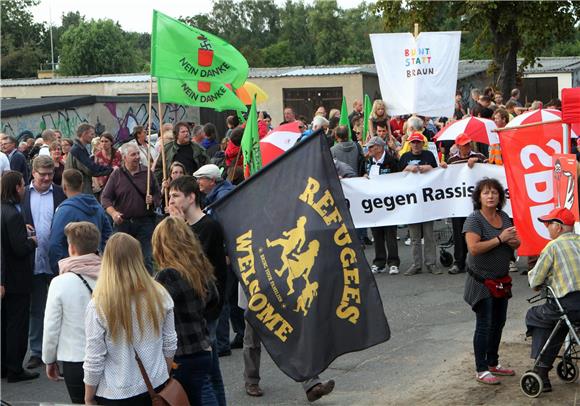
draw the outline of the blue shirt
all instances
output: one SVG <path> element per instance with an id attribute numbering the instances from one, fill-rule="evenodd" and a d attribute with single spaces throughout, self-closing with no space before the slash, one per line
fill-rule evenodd
<path id="1" fill-rule="evenodd" d="M 47 191 L 41 193 L 37 191 L 31 182 L 30 189 L 30 205 L 36 233 L 37 241 L 37 247 L 35 255 L 34 275 L 45 274 L 52 274 L 48 256 L 50 243 L 51 227 L 54 210 L 53 189 L 52 184 Z"/>

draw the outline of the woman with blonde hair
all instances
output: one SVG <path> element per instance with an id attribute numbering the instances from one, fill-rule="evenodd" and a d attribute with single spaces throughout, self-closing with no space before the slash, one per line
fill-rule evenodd
<path id="1" fill-rule="evenodd" d="M 368 120 L 368 124 L 369 132 L 368 130 L 367 140 L 376 135 L 376 129 L 378 124 L 381 124 L 386 127 L 390 136 L 391 134 L 389 123 L 389 117 L 386 112 L 386 108 L 385 104 L 383 100 L 378 99 L 373 102 L 373 104 L 370 116 Z"/>
<path id="2" fill-rule="evenodd" d="M 154 388 L 158 391 L 168 379 L 177 345 L 177 337 L 174 326 L 173 301 L 167 291 L 149 275 L 145 267 L 140 245 L 136 239 L 127 234 L 118 232 L 109 239 L 104 252 L 101 269 L 93 294 L 93 299 L 88 303 L 85 320 L 86 345 L 84 366 L 85 404 L 96 404 L 95 396 L 99 398 L 99 405 L 151 405 L 151 399 L 136 360 L 136 355 L 140 358 Z"/>
<path id="3" fill-rule="evenodd" d="M 167 217 L 156 228 L 152 236 L 153 255 L 161 270 L 155 278 L 167 289 L 175 304 L 175 323 L 178 339 L 178 345 L 174 360 L 178 366 L 174 373 L 174 378 L 178 380 L 186 391 L 191 405 L 202 405 L 202 386 L 205 393 L 203 393 L 204 404 L 217 404 L 216 396 L 211 385 L 204 386 L 204 382 L 209 375 L 212 365 L 212 350 L 204 313 L 207 307 L 211 307 L 218 299 L 217 289 L 214 282 L 215 278 L 212 265 L 203 253 L 201 244 L 191 229 L 183 219 L 176 217 Z"/>

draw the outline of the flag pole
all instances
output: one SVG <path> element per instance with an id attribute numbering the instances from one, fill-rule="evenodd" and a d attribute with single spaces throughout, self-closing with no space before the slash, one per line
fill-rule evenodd
<path id="1" fill-rule="evenodd" d="M 163 128 L 163 115 L 161 107 L 162 107 L 159 96 L 159 85 L 158 83 L 157 96 L 158 100 L 157 101 L 158 115 L 159 119 L 158 142 L 161 142 L 160 147 L 161 156 L 162 162 L 162 179 L 165 180 L 166 178 L 166 174 L 167 170 L 166 165 L 165 156 L 162 126 Z M 168 205 L 168 190 L 165 188 L 164 193 L 165 207 L 169 206 Z"/>
<path id="2" fill-rule="evenodd" d="M 152 76 L 150 76 L 149 85 L 149 99 L 148 116 L 148 120 L 147 151 L 147 179 L 146 196 L 150 195 L 151 168 L 150 144 L 151 140 L 151 126 L 152 118 L 151 120 L 152 106 Z M 147 204 L 147 209 L 148 211 L 151 205 Z"/>
<path id="3" fill-rule="evenodd" d="M 505 131 L 523 128 L 533 127 L 547 124 L 560 123 L 563 121 L 561 119 L 557 119 L 555 120 L 551 120 L 545 121 L 526 124 L 518 126 L 513 126 L 509 127 L 497 128 L 490 131 L 497 132 Z"/>

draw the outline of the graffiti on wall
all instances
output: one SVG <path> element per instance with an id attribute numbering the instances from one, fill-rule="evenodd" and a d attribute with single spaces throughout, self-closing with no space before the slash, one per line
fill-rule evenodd
<path id="1" fill-rule="evenodd" d="M 66 137 L 74 137 L 78 126 L 82 123 L 88 123 L 95 126 L 97 134 L 108 131 L 119 141 L 124 141 L 129 137 L 136 125 L 147 127 L 149 123 L 148 105 L 144 103 L 127 103 L 107 102 L 50 112 L 41 112 L 23 116 L 19 116 L 3 119 L 1 124 L 2 132 L 17 137 L 27 130 L 36 136 L 46 128 L 58 129 Z M 199 118 L 199 108 L 187 107 L 171 104 L 163 104 L 162 123 L 175 123 L 181 121 L 197 122 Z M 151 112 L 152 122 L 152 132 L 158 132 L 160 120 L 156 105 L 154 105 Z"/>

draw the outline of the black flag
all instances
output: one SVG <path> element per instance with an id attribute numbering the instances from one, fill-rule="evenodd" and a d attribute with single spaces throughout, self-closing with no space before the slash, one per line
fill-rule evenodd
<path id="1" fill-rule="evenodd" d="M 377 286 L 358 240 L 326 140 L 321 136 L 311 136 L 256 174 L 211 208 L 224 229 L 229 257 L 249 301 L 246 317 L 259 336 L 270 355 L 281 370 L 296 381 L 303 381 L 324 371 L 333 360 L 342 354 L 364 349 L 390 339 L 390 333 Z"/>

